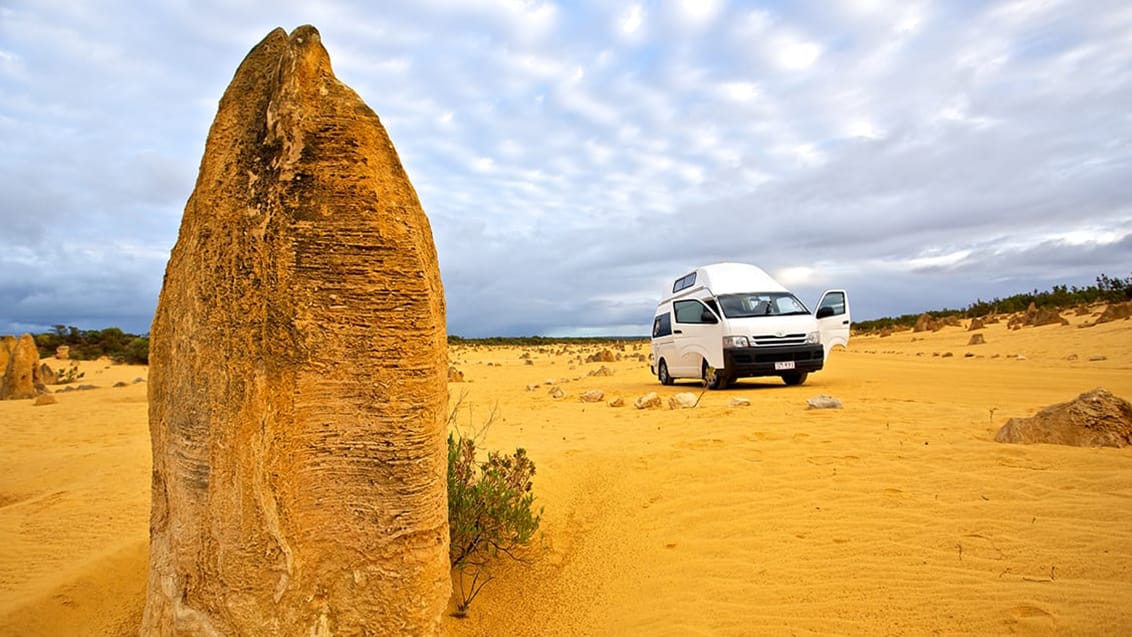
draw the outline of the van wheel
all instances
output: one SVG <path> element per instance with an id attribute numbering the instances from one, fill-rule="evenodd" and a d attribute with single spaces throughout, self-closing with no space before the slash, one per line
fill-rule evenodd
<path id="1" fill-rule="evenodd" d="M 725 370 L 714 369 L 709 366 L 705 360 L 702 367 L 702 378 L 706 388 L 714 390 L 721 389 L 727 386 L 728 381 Z"/>
<path id="2" fill-rule="evenodd" d="M 795 373 L 784 374 L 781 376 L 785 384 L 789 386 L 800 385 L 804 383 L 808 376 L 808 372 L 793 372 Z"/>
<path id="3" fill-rule="evenodd" d="M 657 376 L 662 385 L 671 385 L 674 383 L 674 379 L 670 376 L 666 362 L 662 359 L 659 363 Z"/>

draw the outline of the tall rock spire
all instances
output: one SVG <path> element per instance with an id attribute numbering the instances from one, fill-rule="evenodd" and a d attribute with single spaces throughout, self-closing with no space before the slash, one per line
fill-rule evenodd
<path id="1" fill-rule="evenodd" d="M 444 298 L 431 231 L 414 190 L 377 115 L 334 75 L 317 29 L 304 25 L 288 35 L 276 28 L 246 56 L 222 98 L 168 266 L 151 334 L 150 414 L 153 460 L 150 574 L 142 634 L 254 635 L 259 634 L 437 634 L 449 591 L 444 433 L 447 361 Z"/>

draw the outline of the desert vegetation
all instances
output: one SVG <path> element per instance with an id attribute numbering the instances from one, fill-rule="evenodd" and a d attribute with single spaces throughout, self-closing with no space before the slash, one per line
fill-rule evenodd
<path id="1" fill-rule="evenodd" d="M 449 557 L 453 573 L 454 616 L 465 617 L 469 606 L 486 584 L 492 579 L 491 564 L 501 557 L 521 559 L 521 551 L 529 545 L 539 527 L 541 509 L 535 511 L 532 487 L 535 465 L 523 448 L 517 448 L 512 455 L 488 450 L 485 461 L 477 458 L 476 440 L 484 434 L 493 422 L 495 414 L 494 409 L 482 427 L 473 434 L 464 434 L 457 425 L 456 418 L 464 399 L 463 394 L 450 412 L 448 441 L 448 514 L 450 541 Z"/>

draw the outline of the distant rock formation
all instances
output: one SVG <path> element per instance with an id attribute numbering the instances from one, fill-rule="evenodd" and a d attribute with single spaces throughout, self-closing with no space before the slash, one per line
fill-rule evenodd
<path id="1" fill-rule="evenodd" d="M 1030 418 L 1012 418 L 997 432 L 995 440 L 999 442 L 1028 444 L 1033 443 L 1042 443 L 1089 447 L 1123 447 L 1132 445 L 1132 405 L 1101 387 L 1080 395 L 1071 401 L 1046 407 Z"/>
<path id="2" fill-rule="evenodd" d="M 0 400 L 34 398 L 40 393 L 43 386 L 39 376 L 39 354 L 33 337 L 29 334 L 25 334 L 17 340 L 14 336 L 4 336 L 0 341 Z"/>
<path id="3" fill-rule="evenodd" d="M 1127 320 L 1132 318 L 1132 302 L 1127 302 L 1123 303 L 1114 303 L 1107 305 L 1101 314 L 1096 320 L 1097 324 L 1121 320 Z"/>
<path id="4" fill-rule="evenodd" d="M 1054 324 L 1069 325 L 1069 320 L 1061 316 L 1057 309 L 1049 308 L 1038 308 L 1034 302 L 1031 302 L 1026 311 L 1023 313 L 1012 316 L 1008 321 L 1007 325 L 1009 329 L 1017 329 L 1030 326 L 1034 327 Z"/>
<path id="5" fill-rule="evenodd" d="M 586 363 L 599 362 L 615 362 L 617 359 L 616 355 L 608 349 L 604 349 L 598 352 L 588 355 L 585 360 Z"/>
<path id="6" fill-rule="evenodd" d="M 919 315 L 913 328 L 913 332 L 923 332 L 927 331 L 936 332 L 947 326 L 956 326 L 960 325 L 960 320 L 958 316 L 949 316 L 936 318 L 927 313 Z"/>
<path id="7" fill-rule="evenodd" d="M 153 470 L 149 580 L 142 635 L 437 635 L 450 591 L 446 497 L 445 419 L 447 357 L 443 292 L 430 227 L 396 152 L 377 116 L 352 90 L 336 79 L 317 30 L 306 25 L 289 34 L 276 28 L 246 56 L 221 100 L 169 262 L 151 333 L 149 393 Z"/>

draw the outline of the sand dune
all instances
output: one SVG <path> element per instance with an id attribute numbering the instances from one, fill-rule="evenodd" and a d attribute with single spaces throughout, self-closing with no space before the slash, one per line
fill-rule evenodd
<path id="1" fill-rule="evenodd" d="M 982 330 L 986 344 L 966 346 L 970 333 L 954 326 L 936 333 L 857 337 L 802 387 L 786 387 L 775 379 L 747 380 L 726 391 L 704 393 L 695 410 L 636 410 L 631 399 L 653 390 L 666 398 L 680 391 L 701 392 L 697 382 L 662 388 L 636 359 L 605 364 L 614 376 L 587 376 L 603 364 L 577 362 L 594 349 L 456 347 L 450 357 L 468 381 L 449 385 L 453 394 L 465 393 L 462 428 L 476 428 L 495 407 L 498 414 L 480 446 L 501 449 L 525 447 L 538 466 L 534 489 L 544 512 L 541 537 L 525 563 L 503 562 L 465 619 L 445 619 L 451 635 L 592 635 L 901 634 L 1123 634 L 1132 630 L 1132 451 L 993 443 L 993 434 L 1010 417 L 1025 416 L 1099 386 L 1132 399 L 1132 321 L 1086 328 L 1051 326 L 1008 331 L 1003 323 Z M 57 406 L 32 407 L 30 401 L 0 403 L 0 634 L 131 634 L 140 618 L 146 569 L 149 457 L 144 384 L 111 389 L 112 382 L 146 375 L 142 368 L 84 364 L 98 390 L 60 395 Z M 627 400 L 625 408 L 578 401 L 579 394 L 594 387 Z M 805 400 L 822 393 L 838 397 L 843 410 L 807 410 Z M 567 393 L 558 400 L 547 394 L 549 378 Z M 749 398 L 750 407 L 730 407 L 733 397 Z M 629 344 L 622 355 L 648 353 Z"/>

